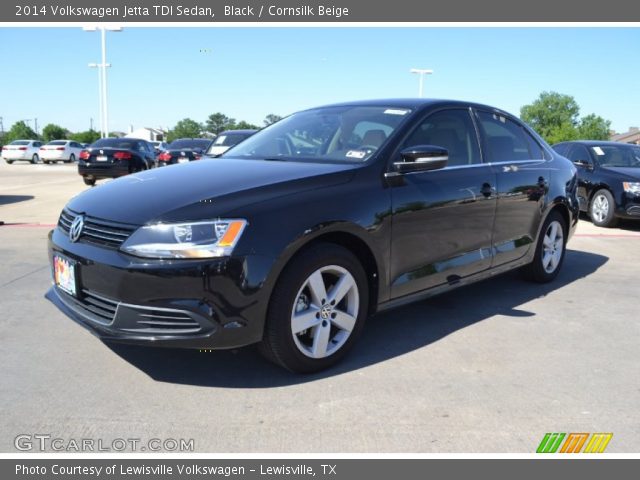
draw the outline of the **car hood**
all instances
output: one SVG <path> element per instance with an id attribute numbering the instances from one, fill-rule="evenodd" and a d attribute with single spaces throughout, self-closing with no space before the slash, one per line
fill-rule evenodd
<path id="1" fill-rule="evenodd" d="M 611 172 L 617 173 L 621 177 L 625 177 L 625 179 L 631 179 L 640 180 L 640 168 L 634 167 L 600 167 L 607 170 Z"/>
<path id="2" fill-rule="evenodd" d="M 246 205 L 312 189 L 325 187 L 349 181 L 356 166 L 282 161 L 231 159 L 210 159 L 151 170 L 123 177 L 90 189 L 75 197 L 68 203 L 67 208 L 76 212 L 107 220 L 137 225 L 161 221 L 186 221 L 219 216 Z"/>

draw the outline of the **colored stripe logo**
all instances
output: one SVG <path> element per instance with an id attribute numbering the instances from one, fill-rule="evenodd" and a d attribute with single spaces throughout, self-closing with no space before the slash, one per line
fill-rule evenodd
<path id="1" fill-rule="evenodd" d="M 538 447 L 535 453 L 603 453 L 608 445 L 613 435 L 612 433 L 568 433 L 546 433 Z M 587 446 L 582 450 L 585 445 Z"/>

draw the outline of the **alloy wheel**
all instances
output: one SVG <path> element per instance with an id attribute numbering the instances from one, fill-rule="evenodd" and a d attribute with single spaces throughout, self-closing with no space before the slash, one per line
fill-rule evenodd
<path id="1" fill-rule="evenodd" d="M 562 259 L 564 247 L 564 235 L 562 225 L 557 221 L 552 221 L 549 225 L 545 233 L 543 240 L 543 247 L 542 264 L 545 272 L 552 273 L 556 270 Z"/>
<path id="2" fill-rule="evenodd" d="M 357 283 L 349 271 L 340 266 L 331 265 L 320 268 L 312 273 L 303 283 L 296 296 L 291 314 L 291 330 L 295 344 L 301 353 L 311 358 L 318 359 L 327 357 L 338 351 L 347 341 L 355 326 L 359 311 L 359 295 Z"/>
<path id="3" fill-rule="evenodd" d="M 604 222 L 609 212 L 609 202 L 605 195 L 599 193 L 593 200 L 592 206 L 591 213 L 593 219 L 600 223 Z"/>

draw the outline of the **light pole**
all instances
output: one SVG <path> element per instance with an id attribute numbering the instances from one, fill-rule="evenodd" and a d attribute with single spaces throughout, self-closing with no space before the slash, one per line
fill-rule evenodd
<path id="1" fill-rule="evenodd" d="M 102 91 L 102 81 L 101 68 L 101 64 L 94 63 L 90 63 L 87 65 L 91 68 L 97 68 L 98 74 L 98 88 L 99 108 L 99 112 L 100 134 L 101 138 L 105 138 L 104 131 L 105 131 L 104 124 L 103 104 Z"/>
<path id="2" fill-rule="evenodd" d="M 106 31 L 118 32 L 122 31 L 122 27 L 98 25 L 100 26 L 89 26 L 83 27 L 83 31 L 100 31 L 101 35 L 101 53 L 102 55 L 100 64 L 91 63 L 88 67 L 98 68 L 99 78 L 100 118 L 101 116 L 101 137 L 103 138 L 108 137 L 109 128 L 108 123 L 107 85 L 107 78 L 106 69 L 112 65 L 106 62 Z"/>
<path id="3" fill-rule="evenodd" d="M 410 68 L 410 73 L 419 74 L 419 98 L 423 98 L 423 83 L 424 75 L 428 75 L 433 74 L 433 70 L 427 69 L 420 69 L 412 68 L 411 70 Z"/>

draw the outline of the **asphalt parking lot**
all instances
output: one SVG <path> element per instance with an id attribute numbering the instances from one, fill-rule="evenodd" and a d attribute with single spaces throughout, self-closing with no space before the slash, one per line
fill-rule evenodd
<path id="1" fill-rule="evenodd" d="M 3 372 L 0 393 L 0 452 L 15 452 L 14 438 L 21 434 L 47 434 L 65 439 L 163 438 L 194 439 L 195 452 L 534 452 L 546 432 L 613 432 L 607 452 L 637 452 L 640 445 L 640 324 L 638 314 L 640 255 L 640 223 L 605 231 L 583 220 L 570 243 L 564 267 L 555 283 L 543 286 L 527 283 L 512 273 L 371 318 L 362 339 L 347 360 L 335 369 L 312 376 L 293 375 L 265 362 L 253 348 L 208 353 L 133 347 L 108 347 L 62 314 L 43 297 L 51 282 L 45 240 L 66 200 L 86 189 L 72 165 L 0 164 L 0 168 L 0 259 L 0 307 L 0 362 Z"/>

